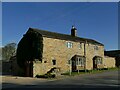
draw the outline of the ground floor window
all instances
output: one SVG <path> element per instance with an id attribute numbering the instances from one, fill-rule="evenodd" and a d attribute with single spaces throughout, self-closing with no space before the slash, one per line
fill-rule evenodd
<path id="1" fill-rule="evenodd" d="M 102 58 L 98 58 L 97 61 L 98 66 L 99 65 L 102 64 Z"/>
<path id="2" fill-rule="evenodd" d="M 102 57 L 98 56 L 95 56 L 93 60 L 94 60 L 94 64 L 99 65 L 103 64 L 103 62 Z"/>
<path id="3" fill-rule="evenodd" d="M 52 60 L 53 65 L 56 65 L 56 60 Z"/>
<path id="4" fill-rule="evenodd" d="M 85 59 L 82 57 L 77 57 L 76 64 L 76 65 L 83 66 L 84 66 L 85 62 Z"/>

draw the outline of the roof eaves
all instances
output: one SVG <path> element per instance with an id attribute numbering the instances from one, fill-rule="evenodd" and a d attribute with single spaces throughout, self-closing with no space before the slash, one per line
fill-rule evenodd
<path id="1" fill-rule="evenodd" d="M 78 37 L 74 37 L 70 35 L 66 34 L 56 33 L 58 32 L 53 32 L 45 30 L 38 29 L 34 28 L 30 28 L 28 29 L 33 30 L 41 34 L 43 37 L 56 38 L 66 40 L 75 41 L 79 42 L 77 41 L 81 41 L 86 42 L 84 41 L 90 42 L 96 44 L 98 44 L 103 46 L 105 45 L 101 43 L 96 41 L 96 40 L 84 38 Z M 50 35 L 51 34 L 53 35 Z"/>

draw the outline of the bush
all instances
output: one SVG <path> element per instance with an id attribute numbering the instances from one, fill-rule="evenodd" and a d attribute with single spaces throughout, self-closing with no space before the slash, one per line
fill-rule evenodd
<path id="1" fill-rule="evenodd" d="M 108 68 L 103 68 L 103 70 L 108 70 Z"/>

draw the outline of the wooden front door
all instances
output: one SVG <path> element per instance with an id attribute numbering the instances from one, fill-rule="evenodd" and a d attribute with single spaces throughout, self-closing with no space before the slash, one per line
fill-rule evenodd
<path id="1" fill-rule="evenodd" d="M 76 61 L 74 60 L 72 60 L 72 71 L 76 71 Z"/>
<path id="2" fill-rule="evenodd" d="M 96 59 L 93 59 L 93 69 L 96 69 L 97 67 Z"/>
<path id="3" fill-rule="evenodd" d="M 25 66 L 26 66 L 25 69 L 25 76 L 29 77 L 33 77 L 33 62 L 31 61 L 26 61 Z"/>

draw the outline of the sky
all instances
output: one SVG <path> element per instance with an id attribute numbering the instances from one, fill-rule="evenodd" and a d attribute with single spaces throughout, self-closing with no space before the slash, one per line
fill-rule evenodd
<path id="1" fill-rule="evenodd" d="M 77 29 L 77 35 L 80 37 L 93 39 L 104 44 L 106 50 L 114 50 L 118 49 L 118 3 L 116 2 L 90 2 L 64 2 L 38 2 L 12 2 L 3 2 L 2 5 L 2 46 L 6 45 L 7 43 L 14 42 L 18 44 L 18 43 L 23 36 L 27 31 L 29 27 L 36 28 L 49 31 L 61 33 L 66 34 L 70 34 L 71 28 L 73 24 Z"/>

